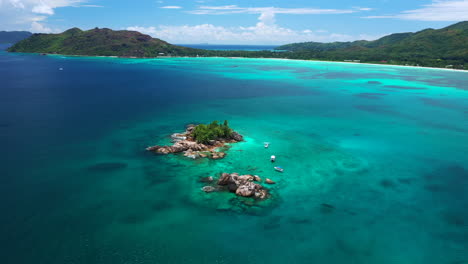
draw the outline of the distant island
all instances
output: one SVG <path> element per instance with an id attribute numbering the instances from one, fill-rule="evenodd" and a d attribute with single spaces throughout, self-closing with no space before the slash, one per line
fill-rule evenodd
<path id="1" fill-rule="evenodd" d="M 77 28 L 73 28 L 59 34 L 34 34 L 10 47 L 7 51 L 14 52 L 92 56 L 109 56 L 143 58 L 166 57 L 234 57 L 257 58 L 273 58 L 330 61 L 339 61 L 416 66 L 462 69 L 468 69 L 468 20 L 438 30 L 428 29 L 413 33 L 402 33 L 389 35 L 374 41 L 364 41 L 324 43 L 311 42 L 290 44 L 277 47 L 277 51 L 209 50 L 184 47 L 170 44 L 162 40 L 134 31 L 121 30 L 117 31 L 105 28 L 97 28 L 85 31 Z"/>
<path id="2" fill-rule="evenodd" d="M 221 125 L 217 120 L 207 125 L 203 124 L 195 125 L 187 125 L 186 131 L 182 133 L 175 133 L 170 136 L 174 144 L 170 146 L 152 146 L 147 148 L 146 150 L 161 154 L 184 153 L 184 156 L 189 157 L 194 159 L 199 158 L 203 158 L 220 159 L 225 157 L 226 153 L 221 151 L 217 151 L 218 148 L 226 147 L 226 143 L 234 143 L 243 141 L 243 137 L 238 133 L 234 131 L 230 128 L 227 119 Z"/>
<path id="3" fill-rule="evenodd" d="M 13 44 L 18 42 L 31 36 L 32 34 L 31 32 L 25 31 L 0 31 L 0 44 Z"/>
<path id="4" fill-rule="evenodd" d="M 165 56 L 169 54 L 178 55 L 193 55 L 195 50 L 188 48 L 172 45 L 166 42 L 135 31 L 125 31 L 127 30 L 116 31 L 105 28 L 101 29 L 97 28 L 85 31 L 78 28 L 73 28 L 59 34 L 34 34 L 30 37 L 17 43 L 7 50 L 11 52 L 41 53 L 71 55 L 98 56 L 142 57 L 150 57 Z"/>

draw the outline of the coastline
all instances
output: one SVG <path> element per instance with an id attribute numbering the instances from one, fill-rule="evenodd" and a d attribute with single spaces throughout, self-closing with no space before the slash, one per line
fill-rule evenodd
<path id="1" fill-rule="evenodd" d="M 282 58 L 258 58 L 236 57 L 217 57 L 220 58 L 241 59 L 263 59 L 278 60 L 297 61 L 310 62 L 331 63 L 337 63 L 350 64 L 363 65 L 382 66 L 387 67 L 391 66 L 396 67 L 417 68 L 423 69 L 444 70 L 448 71 L 461 72 L 468 72 L 468 70 L 461 69 L 439 68 L 435 67 L 415 66 L 398 65 L 394 64 L 385 64 L 363 63 L 351 62 L 337 61 L 333 61 L 311 60 L 290 59 Z"/>
<path id="2" fill-rule="evenodd" d="M 275 60 L 297 61 L 300 62 L 309 62 L 332 63 L 341 63 L 346 64 L 365 65 L 389 67 L 402 67 L 416 69 L 423 69 L 442 70 L 456 72 L 463 72 L 468 73 L 468 70 L 461 69 L 439 68 L 435 67 L 419 66 L 400 65 L 392 64 L 379 64 L 375 63 L 355 62 L 333 61 L 315 60 L 287 59 L 289 58 L 265 58 L 233 57 L 219 57 L 215 56 L 211 57 L 205 57 L 183 56 L 176 56 L 170 57 L 166 56 L 156 57 L 132 57 L 110 56 L 103 56 L 95 55 L 97 56 L 83 55 L 77 55 L 55 54 L 44 54 L 47 56 L 57 56 L 72 57 L 95 58 L 102 58 L 125 59 L 145 59 L 149 60 L 158 59 L 165 59 L 192 58 L 199 59 L 214 58 L 237 59 L 251 59 L 258 60 L 256 59 Z M 11 52 L 4 51 L 8 53 L 25 54 L 33 54 L 42 55 L 42 53 Z"/>

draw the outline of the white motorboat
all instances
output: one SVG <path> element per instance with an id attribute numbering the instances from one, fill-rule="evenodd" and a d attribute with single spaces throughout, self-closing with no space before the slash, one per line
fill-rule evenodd
<path id="1" fill-rule="evenodd" d="M 283 172 L 284 170 L 282 167 L 278 166 L 273 168 L 275 169 L 275 170 L 279 172 Z"/>
<path id="2" fill-rule="evenodd" d="M 275 162 L 276 158 L 275 154 L 274 156 L 273 154 L 270 159 L 272 161 L 270 162 Z"/>
<path id="3" fill-rule="evenodd" d="M 264 142 L 264 147 L 267 148 L 268 148 L 270 143 L 268 142 Z"/>

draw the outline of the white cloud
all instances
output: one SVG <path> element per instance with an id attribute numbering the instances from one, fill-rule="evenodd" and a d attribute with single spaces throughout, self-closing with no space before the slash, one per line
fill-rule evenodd
<path id="1" fill-rule="evenodd" d="M 255 25 L 248 27 L 229 27 L 217 26 L 210 24 L 174 26 L 164 25 L 154 27 L 141 27 L 137 26 L 129 27 L 127 29 L 141 32 L 167 41 L 171 43 L 182 43 L 186 44 L 193 43 L 234 44 L 282 44 L 295 42 L 312 41 L 328 42 L 333 41 L 345 41 L 359 39 L 375 39 L 381 36 L 352 36 L 343 34 L 329 33 L 319 29 L 315 30 L 310 29 L 300 30 L 295 30 L 282 27 L 276 24 L 276 14 L 295 14 L 299 15 L 310 14 L 344 14 L 358 12 L 363 8 L 343 9 L 344 10 L 333 9 L 290 8 L 262 7 L 252 7 L 246 8 L 233 5 L 228 5 L 224 6 L 200 6 L 198 9 L 187 12 L 198 15 L 211 15 L 234 14 L 244 13 L 247 14 L 259 14 L 258 21 Z"/>
<path id="2" fill-rule="evenodd" d="M 428 21 L 463 21 L 468 20 L 468 0 L 433 0 L 431 4 L 425 5 L 418 9 L 404 11 L 398 14 L 392 15 L 368 16 L 362 18 L 374 19 L 379 18 L 387 18 L 407 20 Z"/>
<path id="3" fill-rule="evenodd" d="M 49 15 L 53 15 L 54 13 L 54 11 L 52 7 L 43 3 L 39 3 L 39 4 L 33 7 L 32 12 L 35 13 Z"/>
<path id="4" fill-rule="evenodd" d="M 79 6 L 82 7 L 86 7 L 101 8 L 105 6 L 100 5 L 93 5 L 87 4 L 83 4 Z"/>
<path id="5" fill-rule="evenodd" d="M 361 8 L 361 7 L 349 9 L 331 9 L 309 8 L 288 8 L 266 7 L 240 7 L 236 5 L 227 5 L 225 6 L 200 6 L 198 9 L 186 12 L 189 13 L 199 15 L 213 15 L 236 14 L 244 13 L 249 14 L 261 14 L 267 12 L 275 14 L 336 14 L 342 14 L 353 13 L 361 11 L 368 11 L 372 9 L 368 8 Z"/>
<path id="6" fill-rule="evenodd" d="M 375 10 L 373 8 L 361 7 L 353 7 L 356 9 L 362 11 L 370 11 Z"/>
<path id="7" fill-rule="evenodd" d="M 275 45 L 295 42 L 316 41 L 320 42 L 345 41 L 360 39 L 376 39 L 382 36 L 369 36 L 365 35 L 353 36 L 333 33 L 327 34 L 322 30 L 313 30 L 309 29 L 303 30 L 295 30 L 279 26 L 275 22 L 275 12 L 268 12 L 271 10 L 263 10 L 259 17 L 258 23 L 253 26 L 247 27 L 230 27 L 230 28 L 208 24 L 204 24 L 191 26 L 187 25 L 181 26 L 170 26 L 166 25 L 154 27 L 141 27 L 137 26 L 129 27 L 126 29 L 142 32 L 172 43 L 181 43 L 188 44 L 201 43 L 224 44 L 270 44 Z"/>
<path id="8" fill-rule="evenodd" d="M 180 9 L 183 7 L 179 6 L 164 6 L 159 8 L 166 9 Z"/>
<path id="9" fill-rule="evenodd" d="M 24 9 L 25 7 L 23 3 L 22 4 L 21 0 L 10 0 L 10 4 L 15 8 L 17 8 Z M 0 3 L 2 5 L 3 5 L 3 1 L 1 2 Z"/>
<path id="10" fill-rule="evenodd" d="M 30 31 L 33 32 L 50 33 L 54 32 L 53 30 L 47 27 L 46 27 L 40 23 L 35 21 L 34 20 L 31 24 L 31 26 Z"/>
<path id="11" fill-rule="evenodd" d="M 30 30 L 33 32 L 56 32 L 43 24 L 47 19 L 47 18 L 55 14 L 55 9 L 63 7 L 102 7 L 97 5 L 85 4 L 89 0 L 0 0 L 0 29 L 11 30 Z"/>

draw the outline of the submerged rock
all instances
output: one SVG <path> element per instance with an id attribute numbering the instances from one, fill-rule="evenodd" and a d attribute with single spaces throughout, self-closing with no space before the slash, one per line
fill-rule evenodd
<path id="1" fill-rule="evenodd" d="M 270 179 L 268 177 L 265 181 L 265 183 L 270 184 L 274 184 L 277 182 L 275 182 Z"/>
<path id="2" fill-rule="evenodd" d="M 225 157 L 226 155 L 226 153 L 222 152 L 220 152 L 212 151 L 211 154 L 212 152 L 211 157 L 213 159 L 221 159 Z"/>
<path id="3" fill-rule="evenodd" d="M 200 182 L 205 182 L 209 183 L 214 181 L 214 178 L 211 176 L 207 176 L 209 177 L 204 177 L 200 178 Z"/>
<path id="4" fill-rule="evenodd" d="M 209 192 L 213 192 L 217 189 L 215 187 L 211 186 L 204 186 L 202 189 L 203 191 L 209 193 Z"/>

